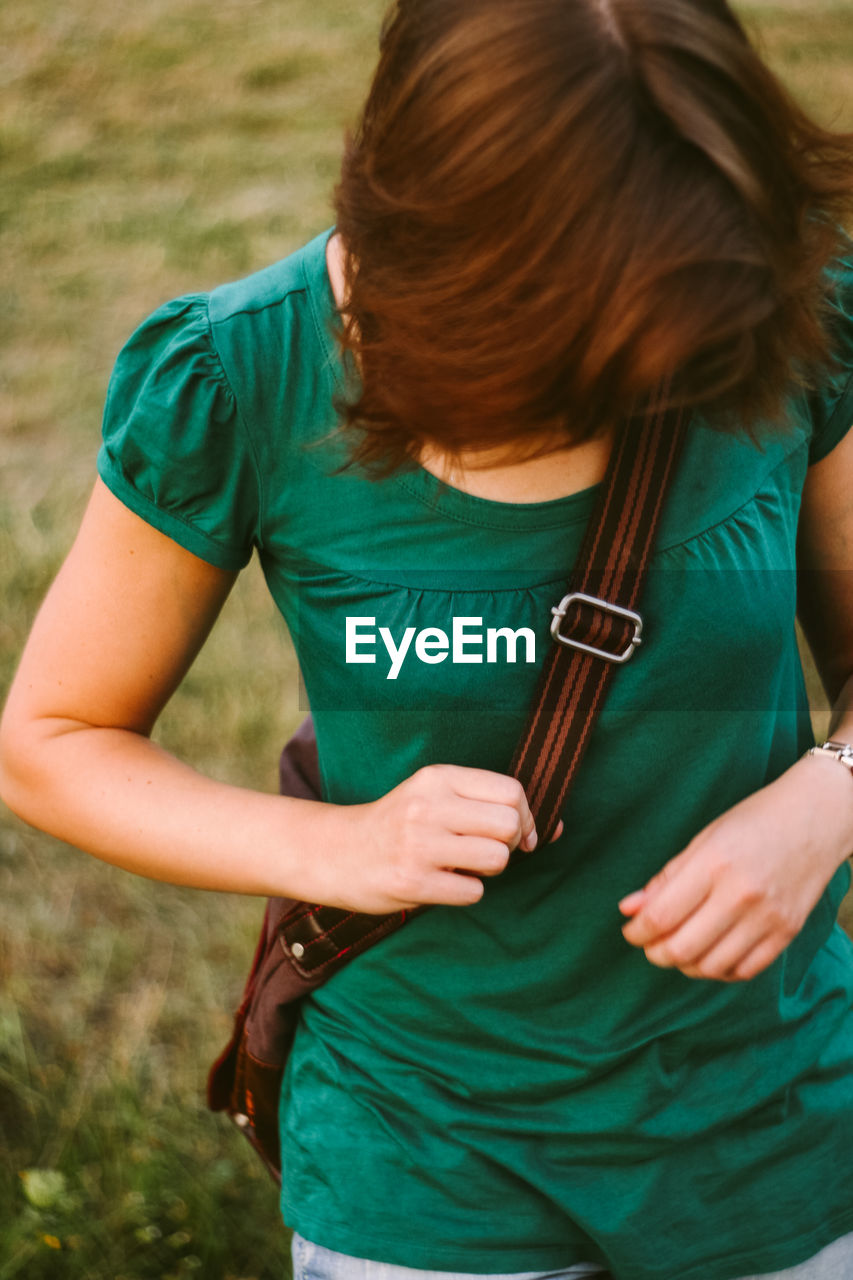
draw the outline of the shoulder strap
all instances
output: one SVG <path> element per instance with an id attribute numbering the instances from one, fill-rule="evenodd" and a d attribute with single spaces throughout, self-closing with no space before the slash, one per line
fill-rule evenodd
<path id="1" fill-rule="evenodd" d="M 613 449 L 596 508 L 590 520 L 568 593 L 551 609 L 553 646 L 546 659 L 509 772 L 523 782 L 542 846 L 552 836 L 616 666 L 628 660 L 641 640 L 642 620 L 636 609 L 666 496 L 687 434 L 683 412 L 674 417 L 666 412 L 668 380 L 659 386 L 646 414 L 631 419 Z M 427 907 L 380 916 L 297 902 L 285 912 L 278 927 L 284 952 L 298 974 L 314 985 Z"/>
<path id="2" fill-rule="evenodd" d="M 614 447 L 600 496 L 586 531 L 568 593 L 552 609 L 551 635 L 555 642 L 546 657 L 528 716 L 509 771 L 523 783 L 541 844 L 549 841 L 559 822 L 560 810 L 577 771 L 615 669 L 628 660 L 641 642 L 642 618 L 636 611 L 668 488 L 674 475 L 686 433 L 683 411 L 668 417 L 665 409 L 668 384 L 661 384 L 645 420 L 631 420 Z"/>

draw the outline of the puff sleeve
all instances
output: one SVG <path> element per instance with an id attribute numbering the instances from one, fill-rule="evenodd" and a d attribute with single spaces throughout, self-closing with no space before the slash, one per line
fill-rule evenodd
<path id="1" fill-rule="evenodd" d="M 812 431 L 809 452 L 809 464 L 817 462 L 829 453 L 853 425 L 853 242 L 845 236 L 846 252 L 834 261 L 829 274 L 833 284 L 833 314 L 832 328 L 836 341 L 837 368 L 833 371 L 820 391 L 810 396 L 810 412 Z"/>
<path id="2" fill-rule="evenodd" d="M 101 478 L 116 497 L 143 519 L 199 557 L 222 569 L 235 570 L 245 566 L 259 537 L 260 505 L 259 471 L 233 394 L 216 351 L 209 321 L 207 295 L 199 294 L 177 299 L 159 308 L 134 332 L 117 357 L 108 388 L 97 467 Z"/>

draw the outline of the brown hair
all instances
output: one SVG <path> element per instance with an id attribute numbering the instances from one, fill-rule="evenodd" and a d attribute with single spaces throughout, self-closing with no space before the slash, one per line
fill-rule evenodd
<path id="1" fill-rule="evenodd" d="M 853 134 L 832 133 L 808 119 L 761 60 L 724 0 L 397 0 L 383 26 L 380 59 L 359 125 L 347 142 L 335 203 L 338 227 L 346 250 L 346 319 L 340 339 L 353 377 L 341 409 L 343 431 L 358 427 L 349 460 L 384 475 L 415 459 L 426 441 L 451 453 L 504 446 L 509 459 L 540 455 L 623 422 L 666 373 L 672 373 L 670 404 L 699 407 L 724 426 L 750 426 L 779 414 L 793 383 L 805 387 L 832 363 L 831 307 L 827 272 L 853 199 Z"/>

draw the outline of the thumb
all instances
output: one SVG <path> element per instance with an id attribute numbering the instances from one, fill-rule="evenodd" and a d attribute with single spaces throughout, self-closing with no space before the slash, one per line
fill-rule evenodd
<path id="1" fill-rule="evenodd" d="M 691 852 L 689 846 L 665 864 L 663 868 L 650 878 L 642 888 L 631 893 L 622 898 L 618 904 L 619 910 L 626 914 L 635 914 L 652 895 L 666 884 L 689 857 Z"/>

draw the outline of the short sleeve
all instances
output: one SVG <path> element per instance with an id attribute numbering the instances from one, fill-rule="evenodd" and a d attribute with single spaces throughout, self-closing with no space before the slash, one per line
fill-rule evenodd
<path id="1" fill-rule="evenodd" d="M 228 571 L 242 568 L 248 561 L 258 537 L 260 494 L 258 471 L 234 396 L 215 349 L 209 321 L 207 295 L 191 295 L 163 305 L 141 324 L 118 354 L 108 387 L 97 466 L 101 478 L 116 497 L 147 522 L 202 559 Z"/>
<path id="2" fill-rule="evenodd" d="M 834 260 L 829 272 L 833 288 L 832 293 L 833 318 L 832 329 L 836 344 L 837 366 L 827 378 L 821 389 L 810 397 L 812 431 L 809 452 L 809 464 L 817 462 L 829 453 L 853 425 L 853 241 L 845 236 L 843 255 Z"/>

